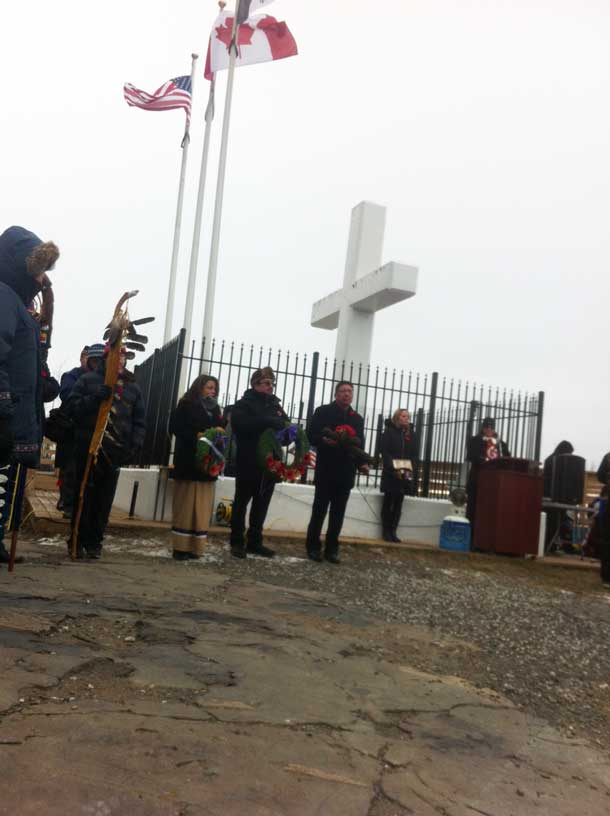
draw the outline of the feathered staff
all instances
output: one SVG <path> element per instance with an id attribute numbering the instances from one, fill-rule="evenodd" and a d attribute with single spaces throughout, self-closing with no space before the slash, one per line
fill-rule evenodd
<path id="1" fill-rule="evenodd" d="M 127 306 L 129 299 L 138 294 L 138 290 L 123 293 L 115 308 L 112 320 L 108 325 L 104 336 L 109 348 L 106 358 L 105 384 L 112 390 L 109 397 L 100 404 L 96 423 L 90 443 L 86 465 L 79 490 L 77 511 L 73 527 L 71 545 L 71 559 L 76 560 L 78 533 L 83 509 L 85 493 L 92 467 L 95 466 L 109 423 L 114 393 L 121 366 L 121 356 L 123 355 L 129 359 L 135 357 L 134 351 L 125 352 L 124 348 L 143 351 L 148 340 L 146 336 L 137 334 L 135 327 L 152 321 L 154 317 L 144 318 L 134 321 L 130 320 Z"/>

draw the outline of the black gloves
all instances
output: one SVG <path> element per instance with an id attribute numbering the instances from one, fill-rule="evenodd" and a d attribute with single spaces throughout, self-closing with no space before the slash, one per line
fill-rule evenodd
<path id="1" fill-rule="evenodd" d="M 269 423 L 269 427 L 275 430 L 281 430 L 285 427 L 286 423 L 284 419 L 280 417 L 270 418 Z"/>
<path id="2" fill-rule="evenodd" d="M 112 394 L 112 389 L 109 385 L 103 384 L 98 386 L 93 392 L 93 397 L 100 403 L 108 399 Z"/>
<path id="3" fill-rule="evenodd" d="M 10 426 L 10 421 L 6 418 L 0 419 L 0 467 L 7 465 L 10 461 L 13 448 L 13 435 Z"/>

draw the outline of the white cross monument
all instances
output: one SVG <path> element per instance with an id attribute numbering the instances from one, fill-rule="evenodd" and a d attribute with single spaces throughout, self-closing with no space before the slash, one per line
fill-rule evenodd
<path id="1" fill-rule="evenodd" d="M 352 211 L 343 287 L 315 303 L 312 308 L 311 326 L 330 330 L 338 328 L 335 356 L 339 373 L 342 362 L 346 363 L 345 375 L 349 377 L 349 364 L 354 363 L 354 378 L 358 373 L 358 365 L 362 364 L 362 378 L 366 378 L 366 368 L 370 363 L 375 313 L 385 308 L 415 295 L 417 290 L 418 268 L 393 262 L 381 265 L 385 227 L 386 207 L 365 201 L 357 205 Z"/>

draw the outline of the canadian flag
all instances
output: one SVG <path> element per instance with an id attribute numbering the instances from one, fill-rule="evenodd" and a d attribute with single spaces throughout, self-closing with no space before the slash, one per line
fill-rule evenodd
<path id="1" fill-rule="evenodd" d="M 255 15 L 248 18 L 245 22 L 238 26 L 236 67 L 277 60 L 297 55 L 298 51 L 296 43 L 285 22 L 278 22 L 274 17 L 267 15 Z M 234 17 L 234 11 L 222 11 L 216 21 L 210 37 L 205 69 L 205 76 L 209 81 L 217 71 L 227 69 L 229 65 L 229 55 Z M 273 0 L 251 0 L 252 7 L 267 4 Z"/>

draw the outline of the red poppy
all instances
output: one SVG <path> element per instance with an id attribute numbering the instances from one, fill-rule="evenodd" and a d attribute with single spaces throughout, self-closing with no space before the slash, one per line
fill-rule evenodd
<path id="1" fill-rule="evenodd" d="M 336 433 L 344 434 L 352 438 L 356 436 L 356 432 L 351 426 L 347 425 L 340 425 L 335 428 Z"/>

